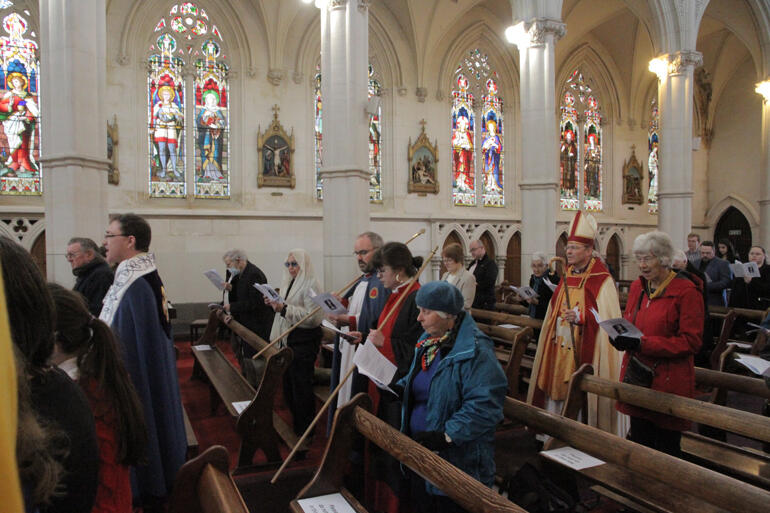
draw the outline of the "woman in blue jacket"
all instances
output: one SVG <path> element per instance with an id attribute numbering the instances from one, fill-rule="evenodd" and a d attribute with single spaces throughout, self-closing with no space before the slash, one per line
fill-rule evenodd
<path id="1" fill-rule="evenodd" d="M 503 402 L 507 387 L 506 378 L 494 354 L 492 341 L 480 331 L 469 314 L 463 311 L 463 296 L 457 288 L 447 282 L 435 281 L 424 286 L 417 292 L 416 303 L 420 311 L 418 318 L 425 332 L 418 341 L 410 370 L 398 383 L 403 386 L 402 431 L 485 485 L 492 486 L 494 478 L 494 434 L 496 426 L 503 419 Z M 463 511 L 441 491 L 415 474 L 411 474 L 411 502 L 417 511 L 458 512 Z"/>

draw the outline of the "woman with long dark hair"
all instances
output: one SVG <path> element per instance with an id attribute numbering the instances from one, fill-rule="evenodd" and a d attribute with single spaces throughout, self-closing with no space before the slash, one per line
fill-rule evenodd
<path id="1" fill-rule="evenodd" d="M 727 260 L 730 264 L 735 263 L 736 259 L 736 252 L 733 245 L 729 239 L 719 239 L 717 246 L 717 255 L 720 259 Z"/>
<path id="2" fill-rule="evenodd" d="M 57 365 L 81 386 L 91 406 L 95 420 L 100 463 L 98 488 L 92 513 L 112 512 L 131 513 L 132 501 L 129 466 L 142 462 L 147 442 L 147 436 L 142 407 L 130 378 L 123 364 L 114 334 L 108 326 L 90 313 L 82 296 L 57 284 L 49 283 L 48 287 L 54 300 L 56 311 L 56 339 L 52 362 Z"/>
<path id="3" fill-rule="evenodd" d="M 51 498 L 49 506 L 39 508 L 43 512 L 88 512 L 92 509 L 98 481 L 98 452 L 93 417 L 87 400 L 80 388 L 63 371 L 50 365 L 48 361 L 53 351 L 55 312 L 53 301 L 43 278 L 29 253 L 11 238 L 0 237 L 0 259 L 12 340 L 25 365 L 18 372 L 26 376 L 30 391 L 30 403 L 42 425 L 65 434 L 55 456 L 64 469 L 60 492 Z M 28 503 L 26 508 L 32 512 L 40 504 Z"/>

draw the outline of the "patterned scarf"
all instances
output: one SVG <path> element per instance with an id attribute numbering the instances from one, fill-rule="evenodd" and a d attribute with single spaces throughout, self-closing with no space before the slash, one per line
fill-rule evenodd
<path id="1" fill-rule="evenodd" d="M 418 351 L 425 346 L 426 349 L 421 359 L 421 367 L 423 371 L 427 371 L 435 357 L 440 345 L 450 337 L 452 331 L 448 331 L 442 337 L 429 337 L 422 340 L 416 344 L 416 348 Z"/>

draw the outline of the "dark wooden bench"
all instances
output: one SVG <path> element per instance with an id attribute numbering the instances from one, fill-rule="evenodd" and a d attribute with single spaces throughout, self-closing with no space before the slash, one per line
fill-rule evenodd
<path id="1" fill-rule="evenodd" d="M 256 390 L 251 386 L 241 373 L 216 345 L 216 333 L 219 323 L 224 321 L 225 314 L 220 309 L 211 312 L 204 334 L 192 347 L 193 353 L 210 384 L 211 411 L 213 416 L 221 400 L 230 415 L 237 419 L 236 428 L 241 440 L 239 459 L 239 466 L 251 464 L 255 452 L 260 448 L 269 462 L 280 462 L 280 455 L 278 445 L 279 437 L 292 448 L 298 440 L 292 429 L 273 409 L 273 402 L 277 388 L 282 386 L 283 375 L 291 362 L 293 355 L 291 349 L 272 346 L 262 356 L 265 360 L 264 372 L 259 385 Z M 244 341 L 260 352 L 268 343 L 233 319 L 226 325 Z M 240 411 L 235 407 L 234 403 L 249 403 Z M 201 350 L 196 346 L 207 346 L 211 348 Z"/>
<path id="2" fill-rule="evenodd" d="M 679 459 L 621 438 L 563 416 L 554 414 L 509 397 L 505 399 L 504 408 L 506 417 L 558 439 L 551 445 L 566 444 L 606 462 L 600 465 L 573 472 L 595 484 L 598 491 L 606 491 L 615 499 L 627 503 L 633 508 L 669 513 L 730 511 L 743 512 L 765 511 L 770 503 L 770 493 L 754 486 L 687 461 Z"/>
<path id="3" fill-rule="evenodd" d="M 250 513 L 247 508 L 229 472 L 229 456 L 227 450 L 222 446 L 212 446 L 199 456 L 183 465 L 177 474 L 169 504 L 169 513 Z"/>
<path id="4" fill-rule="evenodd" d="M 517 315 L 527 315 L 528 311 L 528 307 L 522 305 L 517 303 L 513 304 L 498 302 L 494 306 L 495 310 L 504 313 L 512 314 Z"/>
<path id="5" fill-rule="evenodd" d="M 187 445 L 187 451 L 186 455 L 188 460 L 196 456 L 197 456 L 199 447 L 198 441 L 193 429 L 192 425 L 190 421 L 185 408 L 183 406 L 183 417 L 186 437 Z"/>
<path id="6" fill-rule="evenodd" d="M 728 431 L 761 441 L 770 441 L 770 418 L 715 404 L 604 379 L 593 375 L 593 368 L 589 365 L 584 365 L 572 375 L 569 394 L 562 411 L 563 416 L 576 420 L 578 413 L 585 405 L 587 393 L 616 399 L 625 403 Z M 770 460 L 767 456 L 690 432 L 683 432 L 681 447 L 685 457 L 689 460 L 770 491 Z"/>
<path id="7" fill-rule="evenodd" d="M 291 504 L 291 512 L 304 513 L 296 500 L 336 493 L 341 493 L 358 513 L 367 511 L 343 488 L 344 469 L 348 460 L 356 432 L 385 451 L 418 474 L 437 486 L 462 507 L 472 513 L 489 513 L 506 512 L 525 513 L 523 509 L 508 501 L 494 491 L 475 480 L 435 454 L 388 425 L 370 412 L 371 400 L 364 394 L 358 394 L 336 412 L 330 438 L 321 463 L 314 477 Z"/>
<path id="8" fill-rule="evenodd" d="M 208 319 L 194 319 L 190 324 L 190 342 L 192 343 L 199 339 L 199 333 L 201 329 L 205 329 L 208 323 Z"/>

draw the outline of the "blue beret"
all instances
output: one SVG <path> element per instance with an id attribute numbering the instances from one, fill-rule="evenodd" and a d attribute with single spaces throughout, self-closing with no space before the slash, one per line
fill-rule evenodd
<path id="1" fill-rule="evenodd" d="M 445 281 L 434 281 L 422 286 L 418 291 L 416 297 L 416 303 L 419 307 L 431 310 L 444 312 L 451 315 L 455 315 L 463 311 L 464 299 L 459 289 Z"/>

